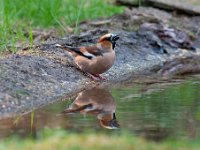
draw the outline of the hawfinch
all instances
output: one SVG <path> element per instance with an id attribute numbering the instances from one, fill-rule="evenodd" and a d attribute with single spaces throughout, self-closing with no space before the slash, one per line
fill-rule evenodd
<path id="1" fill-rule="evenodd" d="M 62 48 L 62 49 L 66 50 L 71 53 L 74 57 L 75 62 L 81 70 L 94 80 L 102 79 L 105 80 L 106 78 L 99 75 L 105 72 L 109 69 L 110 69 L 114 62 L 115 58 L 115 53 L 114 49 L 116 45 L 116 42 L 119 38 L 120 37 L 116 34 L 108 33 L 101 37 L 96 45 L 92 46 L 78 47 L 73 47 L 65 45 L 56 44 L 56 47 Z"/>
<path id="2" fill-rule="evenodd" d="M 71 114 L 72 113 L 77 113 L 86 114 L 95 115 L 99 121 L 100 125 L 105 128 L 110 129 L 118 129 L 120 126 L 117 121 L 115 114 L 116 104 L 112 96 L 108 90 L 101 88 L 95 87 L 95 88 L 87 90 L 84 91 L 79 93 L 76 98 L 73 102 L 63 113 Z"/>

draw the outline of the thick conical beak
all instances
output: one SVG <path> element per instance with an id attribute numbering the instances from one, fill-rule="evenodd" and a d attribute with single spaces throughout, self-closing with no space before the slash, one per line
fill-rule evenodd
<path id="1" fill-rule="evenodd" d="M 114 42 L 116 41 L 120 38 L 118 34 L 113 34 L 112 38 L 110 39 Z"/>
<path id="2" fill-rule="evenodd" d="M 112 119 L 109 120 L 105 119 L 100 119 L 100 125 L 105 128 L 110 129 L 119 129 L 120 127 L 120 125 L 119 125 L 115 115 L 115 113 L 112 114 Z"/>

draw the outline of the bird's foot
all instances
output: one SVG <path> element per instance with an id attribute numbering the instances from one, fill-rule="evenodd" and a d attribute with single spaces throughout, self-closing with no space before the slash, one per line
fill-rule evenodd
<path id="1" fill-rule="evenodd" d="M 93 76 L 97 77 L 102 80 L 107 80 L 107 78 L 103 76 L 100 75 L 100 74 L 96 74 Z"/>
<path id="2" fill-rule="evenodd" d="M 106 78 L 98 74 L 93 75 L 89 73 L 86 73 L 84 74 L 93 80 L 97 81 L 102 80 L 106 80 Z"/>
<path id="3" fill-rule="evenodd" d="M 84 73 L 84 74 L 93 80 L 98 81 L 100 80 L 99 77 L 93 75 L 89 73 Z"/>

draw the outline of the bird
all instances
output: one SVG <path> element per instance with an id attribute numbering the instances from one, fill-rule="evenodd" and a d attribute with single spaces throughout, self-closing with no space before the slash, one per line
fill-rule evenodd
<path id="1" fill-rule="evenodd" d="M 116 41 L 120 38 L 118 34 L 110 33 L 104 34 L 106 35 L 101 36 L 96 45 L 88 46 L 76 47 L 72 47 L 65 44 L 56 44 L 56 47 L 66 50 L 72 54 L 75 62 L 80 69 L 81 70 L 88 76 L 94 80 L 106 80 L 106 78 L 100 75 L 110 69 L 114 63 L 116 57 L 115 50 L 114 52 L 116 45 Z"/>
<path id="2" fill-rule="evenodd" d="M 72 114 L 77 113 L 84 114 L 95 115 L 99 121 L 99 124 L 103 127 L 107 129 L 118 129 L 121 127 L 120 126 L 117 121 L 115 112 L 116 106 L 116 104 L 114 99 L 108 90 L 108 89 L 101 87 L 93 87 L 95 88 L 87 89 L 79 93 L 78 94 L 74 101 L 70 104 L 68 108 L 61 113 L 68 114 Z"/>

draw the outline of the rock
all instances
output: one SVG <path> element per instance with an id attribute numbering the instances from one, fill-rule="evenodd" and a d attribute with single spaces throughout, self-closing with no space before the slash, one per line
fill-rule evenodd
<path id="1" fill-rule="evenodd" d="M 190 57 L 181 58 L 177 58 L 173 60 L 165 62 L 163 67 L 162 68 L 159 72 L 160 72 L 162 76 L 168 77 L 171 76 L 180 75 L 195 74 L 200 73 L 200 56 L 188 56 Z"/>

